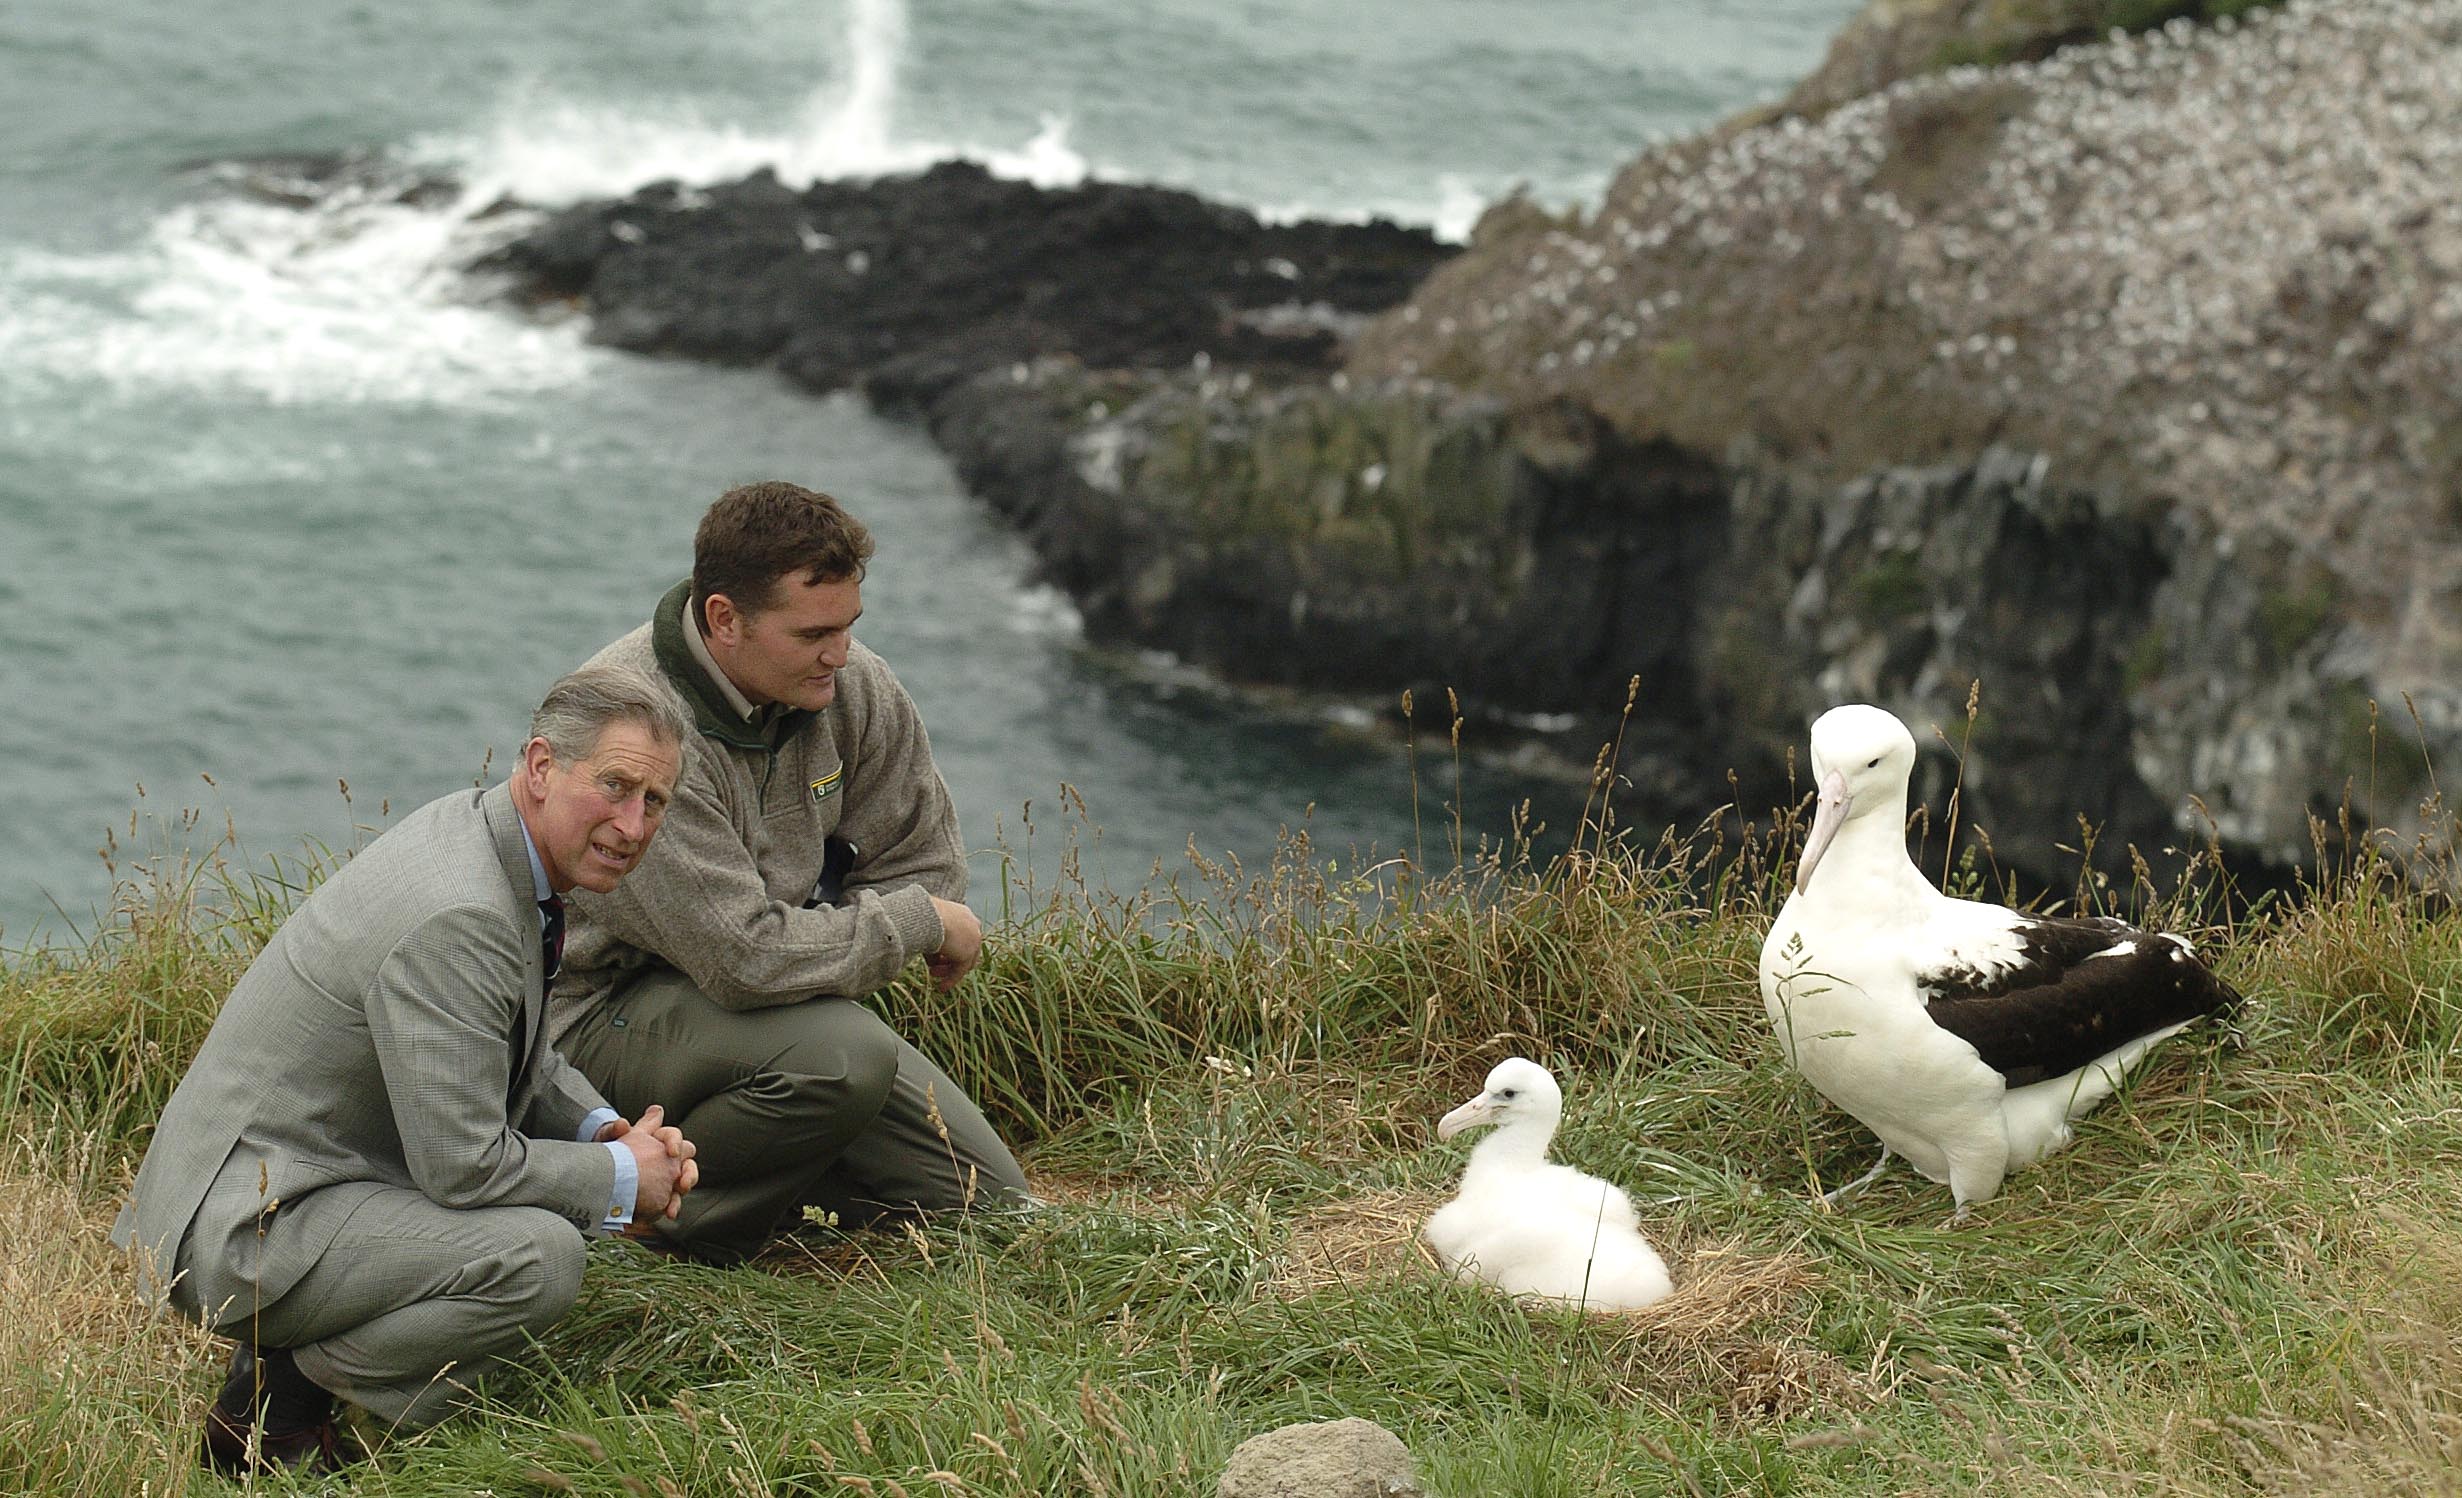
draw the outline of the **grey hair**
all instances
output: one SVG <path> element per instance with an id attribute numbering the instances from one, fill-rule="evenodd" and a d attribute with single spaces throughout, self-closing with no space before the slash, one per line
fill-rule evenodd
<path id="1" fill-rule="evenodd" d="M 639 667 L 603 662 L 586 664 L 554 682 L 532 719 L 529 738 L 544 738 L 557 761 L 567 763 L 588 756 L 608 727 L 619 721 L 637 723 L 663 744 L 680 747 L 692 730 L 679 700 L 666 682 Z"/>

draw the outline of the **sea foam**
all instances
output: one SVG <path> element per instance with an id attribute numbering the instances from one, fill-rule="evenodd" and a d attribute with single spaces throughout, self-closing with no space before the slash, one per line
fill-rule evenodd
<path id="1" fill-rule="evenodd" d="M 562 97 L 531 83 L 515 88 L 477 133 L 432 135 L 412 144 L 411 154 L 470 182 L 474 196 L 552 206 L 623 194 L 661 179 L 701 185 L 734 180 L 765 167 L 797 187 L 819 180 L 862 179 L 920 170 L 940 161 L 962 157 L 983 163 L 994 174 L 1053 188 L 1084 181 L 1094 169 L 1069 143 L 1067 116 L 1044 114 L 1039 132 L 1022 145 L 934 139 L 900 133 L 898 76 L 906 53 L 906 10 L 901 0 L 851 0 L 840 66 L 780 128 L 763 130 L 712 117 L 706 105 L 690 99 L 631 106 Z"/>
<path id="2" fill-rule="evenodd" d="M 957 155 L 982 161 L 995 173 L 1053 187 L 1084 180 L 1091 166 L 1068 142 L 1069 120 L 1053 114 L 1022 146 L 900 137 L 895 118 L 907 19 L 901 0 L 852 0 L 840 68 L 781 129 L 763 131 L 715 118 L 695 100 L 622 107 L 516 84 L 476 132 L 420 136 L 392 153 L 405 173 L 426 173 L 458 184 L 454 192 L 410 197 L 378 188 L 342 188 L 304 207 L 241 196 L 202 197 L 161 214 L 136 248 L 97 256 L 0 251 L 0 345 L 12 350 L 0 382 L 96 382 L 120 392 L 168 391 L 257 402 L 479 406 L 584 381 L 604 354 L 585 345 L 578 323 L 537 323 L 486 305 L 460 270 L 488 243 L 519 228 L 521 215 L 473 216 L 507 199 L 538 209 L 628 192 L 654 181 L 723 182 L 767 166 L 792 183 L 913 171 Z"/>
<path id="3" fill-rule="evenodd" d="M 577 329 L 521 322 L 471 302 L 452 266 L 461 217 L 395 203 L 333 202 L 308 213 L 250 200 L 219 197 L 177 206 L 153 222 L 141 244 L 121 252 L 80 256 L 21 251 L 0 256 L 0 343 L 12 351 L 0 381 L 94 382 L 125 393 L 172 391 L 275 403 L 486 404 L 516 393 L 571 383 L 602 355 L 584 346 Z"/>

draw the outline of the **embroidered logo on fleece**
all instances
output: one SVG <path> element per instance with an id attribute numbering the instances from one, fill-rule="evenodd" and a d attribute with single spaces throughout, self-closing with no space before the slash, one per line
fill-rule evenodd
<path id="1" fill-rule="evenodd" d="M 808 788 L 811 800 L 816 804 L 837 793 L 840 788 L 843 771 L 841 767 L 816 780 L 810 782 Z"/>

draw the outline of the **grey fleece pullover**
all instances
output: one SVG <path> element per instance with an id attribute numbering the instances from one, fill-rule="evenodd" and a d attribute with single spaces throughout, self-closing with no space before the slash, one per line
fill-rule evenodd
<path id="1" fill-rule="evenodd" d="M 911 699 L 880 657 L 856 642 L 838 676 L 835 702 L 819 712 L 787 711 L 749 722 L 733 710 L 683 638 L 688 583 L 664 596 L 650 622 L 608 646 L 594 658 L 648 669 L 674 685 L 699 731 L 685 748 L 675 798 L 644 859 L 610 894 L 568 894 L 568 941 L 549 1010 L 550 1033 L 559 1043 L 580 1013 L 645 964 L 659 961 L 680 970 L 714 1003 L 739 1010 L 794 1003 L 820 995 L 863 996 L 887 984 L 911 959 L 938 949 L 945 935 L 930 896 L 962 900 L 967 878 L 953 803 L 931 757 L 926 731 Z M 824 840 L 834 831 L 860 849 L 839 906 L 804 909 L 824 864 Z"/>

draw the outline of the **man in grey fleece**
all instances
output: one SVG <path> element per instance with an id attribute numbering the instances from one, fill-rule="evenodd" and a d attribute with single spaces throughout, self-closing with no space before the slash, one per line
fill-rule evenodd
<path id="1" fill-rule="evenodd" d="M 852 638 L 872 538 L 834 499 L 784 482 L 737 487 L 712 504 L 696 531 L 693 576 L 660 599 L 650 620 L 594 657 L 642 665 L 664 676 L 688 706 L 696 726 L 661 834 L 630 877 L 609 894 L 576 898 L 550 1019 L 555 1045 L 621 1110 L 656 1100 L 698 1148 L 699 1184 L 663 1232 L 669 1244 L 707 1262 L 739 1262 L 812 1205 L 860 1222 L 893 1212 L 1010 1205 L 1026 1200 L 1026 1183 L 1010 1152 L 958 1085 L 859 1002 L 920 956 L 945 991 L 978 962 L 983 931 L 963 899 L 966 875 L 954 810 L 915 706 L 886 664 Z"/>

